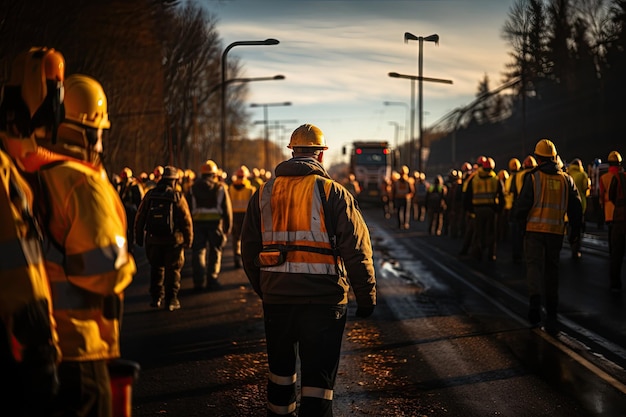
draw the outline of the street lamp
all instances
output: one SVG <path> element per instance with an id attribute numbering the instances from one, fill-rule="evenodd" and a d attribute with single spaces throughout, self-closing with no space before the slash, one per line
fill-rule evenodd
<path id="1" fill-rule="evenodd" d="M 263 107 L 264 111 L 265 138 L 264 139 L 264 164 L 267 170 L 269 167 L 269 140 L 268 117 L 268 107 L 285 106 L 290 106 L 293 104 L 290 102 L 281 102 L 277 103 L 260 103 L 262 104 L 254 103 L 250 104 L 250 107 L 254 108 L 259 107 Z"/>
<path id="2" fill-rule="evenodd" d="M 261 41 L 237 41 L 230 44 L 223 51 L 221 59 L 221 81 L 220 85 L 221 89 L 221 106 L 220 129 L 221 153 L 221 164 L 223 168 L 226 160 L 226 87 L 227 83 L 226 76 L 227 64 L 226 60 L 228 52 L 233 48 L 237 46 L 247 46 L 270 45 L 276 45 L 280 43 L 277 39 L 269 38 Z"/>
<path id="3" fill-rule="evenodd" d="M 439 36 L 435 34 L 426 37 L 416 36 L 408 32 L 405 32 L 404 37 L 405 44 L 411 40 L 418 41 L 418 96 L 419 143 L 418 168 L 420 172 L 423 172 L 422 162 L 423 152 L 423 77 L 422 79 L 423 71 L 423 41 L 434 42 L 437 46 L 439 42 Z"/>
<path id="4" fill-rule="evenodd" d="M 409 132 L 409 122 L 410 124 L 409 116 L 409 112 L 410 112 L 408 104 L 404 102 L 392 101 L 385 101 L 382 103 L 386 106 L 393 105 L 403 106 L 405 109 L 405 122 L 404 126 L 405 138 L 404 142 L 408 144 Z M 396 143 L 396 147 L 398 146 Z"/>
<path id="5" fill-rule="evenodd" d="M 398 133 L 400 129 L 405 129 L 402 127 L 400 127 L 399 123 L 398 123 L 394 121 L 389 121 L 388 123 L 394 127 L 394 166 L 397 170 L 398 166 L 397 156 L 399 155 L 398 144 Z"/>
<path id="6" fill-rule="evenodd" d="M 259 81 L 281 80 L 285 80 L 285 76 L 281 74 L 270 77 L 255 77 L 237 78 L 229 79 L 225 81 L 226 86 L 236 83 L 245 83 Z M 208 92 L 207 97 L 210 96 L 223 86 L 221 82 L 212 87 Z"/>
<path id="7" fill-rule="evenodd" d="M 414 120 L 415 116 L 414 105 L 414 81 L 423 81 L 436 82 L 448 84 L 452 84 L 452 80 L 448 80 L 433 78 L 412 75 L 400 74 L 396 72 L 391 72 L 387 74 L 389 77 L 396 78 L 408 79 L 412 80 L 411 103 L 411 118 L 412 116 L 411 125 L 411 134 L 409 154 L 409 165 L 413 166 L 413 160 L 414 136 L 413 132 L 414 130 Z M 418 171 L 423 172 L 422 167 L 421 152 L 422 151 L 421 140 L 422 138 L 421 117 L 422 112 L 420 108 L 420 154 L 418 157 Z"/>

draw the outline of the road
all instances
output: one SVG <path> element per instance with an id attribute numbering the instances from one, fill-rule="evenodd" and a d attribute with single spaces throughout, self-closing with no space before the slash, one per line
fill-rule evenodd
<path id="1" fill-rule="evenodd" d="M 529 328 L 525 320 L 525 286 L 522 267 L 507 260 L 507 243 L 500 245 L 497 261 L 483 264 L 457 259 L 460 240 L 426 234 L 424 223 L 414 223 L 410 230 L 395 230 L 395 221 L 384 219 L 381 211 L 363 208 L 374 244 L 380 302 L 372 318 L 355 319 L 352 299 L 334 400 L 335 416 L 623 416 L 626 409 L 626 378 L 624 374 L 624 294 L 609 294 L 606 253 L 602 251 L 601 234 L 589 234 L 589 239 L 599 235 L 600 244 L 586 249 L 580 261 L 570 259 L 566 248 L 562 254 L 560 332 L 553 336 L 537 328 Z M 192 292 L 190 261 L 183 271 L 182 309 L 176 312 L 156 311 L 149 307 L 148 283 L 149 268 L 141 250 L 137 252 L 138 274 L 128 290 L 122 332 L 122 357 L 140 362 L 142 369 L 134 388 L 133 416 L 265 416 L 266 364 L 261 304 L 240 269 L 234 269 L 230 246 L 225 252 L 222 275 L 223 290 L 198 294 Z"/>

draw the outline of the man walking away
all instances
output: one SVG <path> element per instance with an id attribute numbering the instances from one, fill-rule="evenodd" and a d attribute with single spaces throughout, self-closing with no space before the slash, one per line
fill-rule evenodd
<path id="1" fill-rule="evenodd" d="M 230 197 L 225 185 L 220 180 L 216 163 L 208 159 L 201 167 L 201 177 L 197 179 L 191 188 L 188 200 L 191 206 L 194 237 L 192 245 L 192 261 L 194 289 L 199 290 L 207 289 L 215 290 L 219 289 L 218 277 L 221 269 L 222 252 L 228 235 L 231 231 L 233 215 Z"/>
<path id="2" fill-rule="evenodd" d="M 181 281 L 181 270 L 184 265 L 184 248 L 190 248 L 193 240 L 193 226 L 191 216 L 186 199 L 181 192 L 176 190 L 176 183 L 178 179 L 178 170 L 172 166 L 166 166 L 162 176 L 156 187 L 148 191 L 138 209 L 135 225 L 135 233 L 137 244 L 142 247 L 145 239 L 146 254 L 151 267 L 151 273 L 150 294 L 152 298 L 151 307 L 160 308 L 164 301 L 169 311 L 177 310 L 181 306 L 178 297 Z"/>
<path id="3" fill-rule="evenodd" d="M 571 177 L 563 172 L 557 165 L 557 153 L 555 145 L 549 139 L 542 139 L 537 143 L 534 151 L 538 166 L 529 171 L 525 178 L 517 201 L 515 217 L 524 225 L 520 230 L 525 230 L 524 239 L 524 251 L 529 292 L 529 310 L 528 317 L 531 324 L 536 325 L 542 321 L 542 303 L 545 310 L 544 322 L 546 330 L 553 331 L 557 318 L 560 252 L 562 248 L 565 229 L 565 214 L 567 214 L 571 228 L 571 233 L 578 233 L 582 220 L 582 207 L 577 189 Z"/>
<path id="4" fill-rule="evenodd" d="M 269 416 L 333 417 L 332 403 L 346 318 L 349 289 L 352 285 L 358 307 L 356 313 L 360 318 L 372 315 L 376 301 L 376 285 L 369 232 L 356 202 L 347 189 L 331 179 L 322 165 L 323 153 L 327 148 L 322 130 L 307 123 L 293 132 L 288 148 L 293 150 L 293 158 L 278 165 L 275 170 L 276 176 L 263 185 L 252 198 L 248 206 L 242 233 L 242 252 L 245 271 L 253 288 L 263 301 L 269 372 L 267 391 Z M 298 415 L 296 385 L 297 375 L 296 364 L 299 355 L 301 372 L 301 400 Z"/>

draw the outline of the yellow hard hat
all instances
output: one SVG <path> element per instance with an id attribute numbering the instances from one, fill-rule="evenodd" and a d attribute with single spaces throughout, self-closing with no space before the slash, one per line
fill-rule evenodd
<path id="1" fill-rule="evenodd" d="M 608 162 L 611 164 L 621 164 L 622 160 L 622 156 L 621 155 L 618 151 L 611 151 L 608 156 Z"/>
<path id="2" fill-rule="evenodd" d="M 537 166 L 538 165 L 536 160 L 532 155 L 528 155 L 524 160 L 522 166 L 526 169 L 533 168 Z"/>
<path id="3" fill-rule="evenodd" d="M 299 127 L 292 133 L 289 145 L 287 147 L 291 149 L 300 147 L 320 149 L 324 150 L 328 149 L 323 132 L 317 127 L 311 124 L 304 124 Z"/>
<path id="4" fill-rule="evenodd" d="M 107 99 L 103 89 L 100 83 L 94 79 L 86 75 L 78 74 L 74 74 L 67 77 L 64 83 L 65 95 L 64 103 L 65 109 L 65 119 L 84 126 L 99 129 L 109 129 L 110 127 L 107 110 Z"/>
<path id="5" fill-rule="evenodd" d="M 547 139 L 541 139 L 536 145 L 534 154 L 541 157 L 552 158 L 554 159 L 557 155 L 557 151 L 555 146 L 553 142 Z"/>
<path id="6" fill-rule="evenodd" d="M 218 172 L 218 168 L 217 164 L 213 161 L 211 160 L 207 160 L 201 167 L 201 174 L 217 174 Z"/>
<path id="7" fill-rule="evenodd" d="M 521 165 L 519 159 L 515 158 L 511 158 L 509 161 L 508 166 L 510 171 L 517 171 L 520 169 Z"/>

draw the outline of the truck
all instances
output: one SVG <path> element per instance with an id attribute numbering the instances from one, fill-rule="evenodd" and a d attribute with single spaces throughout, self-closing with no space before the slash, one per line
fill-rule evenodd
<path id="1" fill-rule="evenodd" d="M 360 186 L 361 192 L 358 197 L 358 200 L 364 202 L 380 202 L 383 196 L 383 181 L 391 177 L 393 161 L 392 160 L 392 151 L 388 141 L 360 140 L 353 142 L 350 152 L 350 170 L 354 175 Z M 347 154 L 345 146 L 342 153 Z"/>

